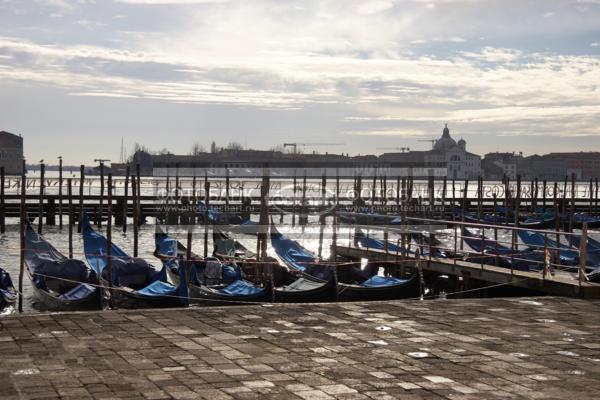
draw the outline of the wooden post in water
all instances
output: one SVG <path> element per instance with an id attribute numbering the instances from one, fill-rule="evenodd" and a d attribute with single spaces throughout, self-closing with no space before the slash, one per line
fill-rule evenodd
<path id="1" fill-rule="evenodd" d="M 377 169 L 375 169 L 374 172 L 372 182 L 371 204 L 371 208 L 372 212 L 375 212 L 376 198 L 377 177 Z"/>
<path id="2" fill-rule="evenodd" d="M 226 172 L 225 181 L 225 201 L 226 211 L 229 212 L 229 207 L 230 187 L 230 174 L 229 170 L 228 165 L 225 165 Z"/>
<path id="3" fill-rule="evenodd" d="M 538 212 L 538 196 L 539 188 L 538 190 L 539 182 L 537 176 L 534 181 L 534 190 L 533 199 L 532 201 L 534 205 L 533 211 L 536 215 Z"/>
<path id="4" fill-rule="evenodd" d="M 190 224 L 195 226 L 196 222 L 197 199 L 196 191 L 197 183 L 196 172 L 194 168 L 194 174 L 192 180 L 192 188 L 191 205 L 191 209 Z"/>
<path id="5" fill-rule="evenodd" d="M 0 233 L 5 234 L 5 219 L 6 221 L 5 212 L 5 167 L 1 165 L 0 170 Z"/>
<path id="6" fill-rule="evenodd" d="M 339 206 L 340 187 L 340 183 L 339 168 L 336 168 L 336 186 L 335 201 L 335 205 L 338 206 Z"/>
<path id="7" fill-rule="evenodd" d="M 595 179 L 596 187 L 596 188 L 594 196 L 596 199 L 596 205 L 595 203 L 596 209 L 596 214 L 598 214 L 598 182 L 598 178 Z"/>
<path id="8" fill-rule="evenodd" d="M 465 219 L 465 213 L 467 206 L 468 191 L 469 181 L 470 180 L 466 179 L 464 184 L 463 195 L 461 213 L 461 223 L 463 223 L 464 225 Z M 460 251 L 464 250 L 464 242 L 462 235 L 463 236 L 461 233 L 460 238 L 461 236 L 460 245 Z"/>
<path id="9" fill-rule="evenodd" d="M 326 169 L 322 173 L 321 190 L 321 199 L 322 209 L 320 213 L 319 219 L 320 225 L 319 235 L 318 258 L 320 259 L 322 255 L 323 238 L 324 234 L 325 218 L 326 220 L 325 211 L 326 199 L 327 195 L 326 186 L 327 179 L 326 174 Z"/>
<path id="10" fill-rule="evenodd" d="M 62 156 L 58 156 L 59 162 L 59 189 L 58 193 L 59 209 L 59 229 L 62 230 L 63 226 L 63 209 L 62 205 L 63 201 L 63 195 L 62 191 L 63 181 L 63 163 Z"/>
<path id="11" fill-rule="evenodd" d="M 590 178 L 589 185 L 589 214 L 591 215 L 593 211 L 593 180 L 594 179 Z"/>
<path id="12" fill-rule="evenodd" d="M 138 162 L 136 165 L 136 178 L 137 192 L 136 200 L 137 214 L 138 222 L 137 220 L 138 225 L 141 225 L 144 219 L 143 220 L 144 217 L 141 211 L 141 195 L 142 197 L 141 188 L 141 182 L 140 165 Z"/>
<path id="13" fill-rule="evenodd" d="M 73 216 L 73 210 L 72 187 L 72 179 L 68 178 L 67 182 L 68 206 L 68 214 L 69 212 L 68 221 L 68 232 L 69 258 L 72 259 L 73 257 L 73 223 L 74 225 Z"/>
<path id="14" fill-rule="evenodd" d="M 100 169 L 100 191 L 99 208 L 99 212 L 96 219 L 96 224 L 100 229 L 102 225 L 102 220 L 104 208 L 104 188 L 105 190 L 104 183 L 104 162 L 100 161 L 99 165 Z"/>
<path id="15" fill-rule="evenodd" d="M 297 184 L 297 178 L 296 171 L 294 168 L 293 185 L 293 189 L 292 210 L 292 227 L 295 227 L 296 221 L 296 204 Z"/>
<path id="16" fill-rule="evenodd" d="M 85 167 L 84 165 L 80 165 L 80 171 L 79 194 L 79 200 L 78 204 L 79 208 L 78 219 L 78 233 L 81 233 L 82 229 L 82 225 L 84 212 L 84 198 L 83 194 L 85 179 Z"/>
<path id="17" fill-rule="evenodd" d="M 109 289 L 109 305 L 110 309 L 113 309 L 113 300 L 114 296 L 112 288 L 113 284 L 112 263 L 112 173 L 109 173 L 107 182 L 108 186 L 108 193 L 107 200 L 108 204 L 107 209 L 107 228 L 106 232 L 107 242 L 106 255 L 107 263 L 106 267 L 107 269 Z"/>
<path id="18" fill-rule="evenodd" d="M 444 220 L 446 219 L 446 212 L 445 208 L 446 206 L 447 186 L 447 176 L 444 175 L 443 180 L 442 186 L 441 205 L 441 219 Z"/>
<path id="19" fill-rule="evenodd" d="M 515 201 L 514 212 L 513 210 L 514 216 L 513 225 L 516 229 L 518 227 L 519 217 L 520 202 L 521 194 L 521 179 L 520 175 L 517 175 L 517 189 Z M 514 272 L 514 267 L 513 269 L 515 253 L 517 249 L 517 231 L 513 229 L 512 231 L 511 250 L 512 248 L 511 255 L 511 274 L 515 273 Z"/>
<path id="20" fill-rule="evenodd" d="M 204 188 L 205 194 L 204 203 L 205 207 L 204 214 L 204 257 L 206 258 L 208 255 L 208 235 L 209 215 L 208 211 L 210 203 L 210 183 L 208 180 L 207 172 L 205 172 L 204 181 Z"/>
<path id="21" fill-rule="evenodd" d="M 583 222 L 582 230 L 581 235 L 580 241 L 579 256 L 579 265 L 578 276 L 579 284 L 581 287 L 581 283 L 587 280 L 586 273 L 585 275 L 587 260 L 587 239 L 588 233 L 587 222 Z"/>
<path id="22" fill-rule="evenodd" d="M 128 207 L 128 195 L 129 183 L 130 167 L 128 163 L 126 166 L 125 181 L 124 186 L 123 209 L 123 224 L 122 229 L 123 233 L 127 233 L 127 229 Z"/>
<path id="23" fill-rule="evenodd" d="M 139 220 L 139 216 L 137 204 L 138 198 L 138 191 L 137 178 L 133 175 L 131 176 L 132 194 L 133 218 L 133 227 L 134 241 L 133 245 L 134 247 L 133 252 L 135 258 L 138 254 L 138 240 Z"/>
<path id="24" fill-rule="evenodd" d="M 401 178 L 399 174 L 396 178 L 396 206 L 399 206 L 400 204 L 400 192 Z"/>
<path id="25" fill-rule="evenodd" d="M 25 229 L 27 221 L 26 210 L 26 162 L 23 158 L 22 165 L 20 207 L 20 266 L 18 284 L 18 309 L 19 313 L 23 313 L 23 278 L 25 261 L 24 263 L 25 247 Z"/>
<path id="26" fill-rule="evenodd" d="M 258 236 L 257 247 L 257 256 L 260 261 L 262 261 L 266 258 L 267 244 L 267 232 L 269 224 L 269 200 L 270 172 L 268 164 L 264 163 L 262 171 L 261 198 Z"/>
<path id="27" fill-rule="evenodd" d="M 44 184 L 45 176 L 45 164 L 42 162 L 40 165 L 40 183 L 39 198 L 38 221 L 38 234 L 42 234 L 43 221 L 44 211 L 44 196 L 45 182 Z"/>
<path id="28" fill-rule="evenodd" d="M 303 226 L 307 224 L 308 216 L 306 200 L 307 181 L 306 170 L 304 172 L 302 187 L 302 191 L 301 208 L 299 218 L 299 223 L 302 227 Z"/>
<path id="29" fill-rule="evenodd" d="M 543 189 L 542 200 L 543 204 L 542 208 L 544 213 L 546 212 L 546 206 L 547 186 L 547 182 L 545 178 L 543 181 Z"/>
<path id="30" fill-rule="evenodd" d="M 575 175 L 576 174 L 572 173 L 571 178 L 571 199 L 570 206 L 569 227 L 569 232 L 573 231 L 574 220 L 575 206 L 576 190 L 575 179 Z"/>

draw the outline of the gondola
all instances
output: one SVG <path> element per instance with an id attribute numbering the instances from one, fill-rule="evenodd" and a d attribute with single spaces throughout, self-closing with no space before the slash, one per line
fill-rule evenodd
<path id="1" fill-rule="evenodd" d="M 588 280 L 592 282 L 600 282 L 600 242 L 592 238 L 588 237 L 586 247 L 586 258 L 588 266 L 592 267 L 592 271 L 586 274 Z M 581 242 L 581 237 L 573 235 L 566 235 L 571 246 L 576 248 L 580 248 Z"/>
<path id="2" fill-rule="evenodd" d="M 497 242 L 496 240 L 485 237 L 472 231 L 471 229 L 464 227 L 462 232 L 462 240 L 478 254 L 469 254 L 466 261 L 477 263 L 483 263 L 491 265 L 496 265 L 506 268 L 512 268 L 524 271 L 538 271 L 542 269 L 544 264 L 544 254 L 537 249 L 514 250 Z"/>
<path id="3" fill-rule="evenodd" d="M 359 246 L 363 248 L 381 250 L 386 250 L 386 242 L 382 240 L 371 237 L 367 235 L 360 229 L 356 229 L 354 233 L 354 243 Z M 387 241 L 387 251 L 390 253 L 394 253 L 403 254 L 404 250 L 396 244 Z"/>
<path id="4" fill-rule="evenodd" d="M 112 284 L 115 304 L 126 307 L 142 307 L 175 306 L 188 304 L 188 294 L 184 278 L 176 286 L 167 282 L 166 266 L 158 271 L 143 259 L 131 257 L 112 242 L 111 250 L 112 254 L 111 260 L 112 264 Z M 101 278 L 104 285 L 108 287 L 109 273 L 107 266 L 107 242 L 106 238 L 94 230 L 91 226 L 88 218 L 85 214 L 82 226 L 82 232 L 86 257 L 88 263 Z"/>
<path id="5" fill-rule="evenodd" d="M 96 309 L 102 308 L 106 299 L 106 294 L 99 285 L 97 274 L 81 260 L 67 258 L 55 248 L 33 229 L 31 225 L 27 224 L 25 239 L 24 258 L 26 268 L 36 297 L 43 305 L 46 310 L 73 310 Z"/>
<path id="6" fill-rule="evenodd" d="M 212 305 L 220 305 L 237 304 L 249 302 L 258 302 L 270 300 L 271 294 L 268 288 L 258 286 L 244 279 L 240 268 L 233 263 L 224 264 L 218 259 L 214 257 L 204 259 L 194 256 L 190 262 L 188 283 L 191 302 Z M 185 268 L 185 262 L 181 260 L 187 249 L 181 243 L 164 232 L 157 229 L 155 240 L 156 247 L 155 254 L 161 260 L 171 279 L 175 282 L 180 282 L 180 278 Z M 214 285 L 207 281 L 215 274 L 207 274 L 207 270 L 216 270 L 221 277 Z"/>
<path id="7" fill-rule="evenodd" d="M 10 274 L 6 271 L 0 267 L 0 312 L 13 305 L 16 301 L 17 297 L 17 293 L 12 281 Z"/>
<path id="8" fill-rule="evenodd" d="M 558 246 L 557 242 L 537 232 L 525 230 L 518 230 L 517 233 L 522 242 L 534 250 L 542 250 L 546 247 L 552 255 L 553 259 L 557 259 L 560 255 L 560 265 L 577 265 L 579 262 L 579 252 L 566 244 L 560 243 L 560 247 Z M 556 249 L 560 248 L 560 252 Z"/>
<path id="9" fill-rule="evenodd" d="M 213 232 L 213 246 L 214 244 L 213 256 L 226 260 L 232 259 L 237 260 L 251 260 L 256 258 L 256 254 L 244 246 L 238 241 L 230 237 L 225 233 L 216 229 Z"/>
<path id="10" fill-rule="evenodd" d="M 397 278 L 386 276 L 380 276 L 376 274 L 379 267 L 375 264 L 368 264 L 363 271 L 358 264 L 354 263 L 346 266 L 337 266 L 338 275 L 337 292 L 337 299 L 343 301 L 386 300 L 417 297 L 420 292 L 420 284 L 417 273 L 406 279 Z M 324 285 L 329 284 L 331 273 L 329 268 L 319 265 L 318 260 L 313 254 L 294 241 L 281 234 L 274 225 L 271 225 L 271 242 L 277 254 L 290 268 L 300 270 L 304 275 L 304 279 L 320 282 Z M 329 278 L 323 280 L 320 276 L 328 276 Z M 320 274 L 315 277 L 315 273 Z"/>

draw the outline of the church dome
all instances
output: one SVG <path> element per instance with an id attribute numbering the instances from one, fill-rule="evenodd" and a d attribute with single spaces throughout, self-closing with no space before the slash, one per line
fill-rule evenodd
<path id="1" fill-rule="evenodd" d="M 434 150 L 446 150 L 453 147 L 457 145 L 456 141 L 450 137 L 450 134 L 449 129 L 445 123 L 445 127 L 441 138 L 437 140 L 434 146 Z"/>

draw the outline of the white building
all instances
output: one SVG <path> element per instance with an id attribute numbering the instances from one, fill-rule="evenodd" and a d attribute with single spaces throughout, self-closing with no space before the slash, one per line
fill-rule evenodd
<path id="1" fill-rule="evenodd" d="M 462 138 L 457 142 L 451 137 L 447 124 L 443 130 L 442 137 L 436 141 L 432 150 L 425 153 L 425 164 L 432 165 L 445 165 L 447 169 L 447 177 L 450 179 L 476 179 L 482 174 L 481 165 L 481 157 L 475 154 L 466 151 L 466 141 Z"/>

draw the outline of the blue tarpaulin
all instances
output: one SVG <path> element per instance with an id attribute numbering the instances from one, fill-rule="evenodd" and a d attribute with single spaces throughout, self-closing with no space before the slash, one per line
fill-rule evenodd
<path id="1" fill-rule="evenodd" d="M 406 283 L 409 280 L 405 279 L 401 279 L 387 276 L 383 276 L 375 275 L 362 283 L 360 286 L 367 287 L 379 287 L 392 286 Z"/>
<path id="2" fill-rule="evenodd" d="M 250 282 L 243 280 L 238 280 L 233 283 L 222 289 L 218 290 L 220 294 L 232 296 L 254 296 L 262 293 L 265 289 L 256 286 Z"/>

